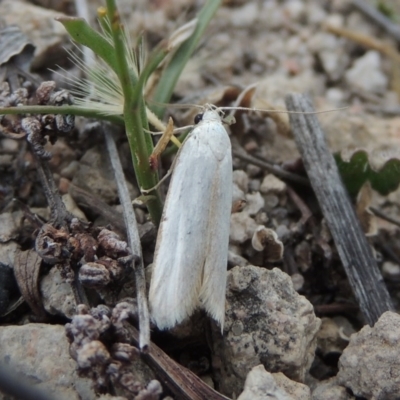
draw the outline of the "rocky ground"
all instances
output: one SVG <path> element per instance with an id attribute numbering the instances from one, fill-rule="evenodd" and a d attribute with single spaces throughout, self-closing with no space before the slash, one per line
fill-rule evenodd
<path id="1" fill-rule="evenodd" d="M 191 320 L 166 334 L 153 329 L 152 339 L 169 357 L 165 365 L 172 365 L 171 358 L 200 377 L 202 381 L 232 399 L 311 399 L 315 400 L 400 399 L 400 318 L 398 314 L 400 271 L 400 188 L 383 195 L 367 188 L 362 196 L 352 199 L 393 302 L 393 312 L 385 312 L 374 326 L 368 326 L 349 282 L 327 223 L 312 191 L 272 174 L 261 161 L 298 172 L 299 154 L 285 117 L 246 112 L 236 116 L 237 123 L 229 127 L 234 153 L 234 209 L 231 220 L 227 298 L 224 334 L 200 311 Z M 77 117 L 73 131 L 44 148 L 51 153 L 49 168 L 69 212 L 94 225 L 91 231 L 78 231 L 84 255 L 93 244 L 108 261 L 96 270 L 96 282 L 89 262 L 77 275 L 53 261 L 32 251 L 38 231 L 51 217 L 31 149 L 25 141 L 0 137 L 0 362 L 23 375 L 29 384 L 42 389 L 54 399 L 129 399 L 190 398 L 172 391 L 167 378 L 145 357 L 140 357 L 134 342 L 131 322 L 137 317 L 134 277 L 117 261 L 127 255 L 125 234 L 116 185 L 99 128 L 94 121 Z M 283 109 L 285 96 L 292 92 L 309 93 L 317 111 L 332 110 L 318 116 L 331 151 L 351 155 L 357 148 L 366 150 L 375 169 L 400 156 L 400 34 L 389 33 L 361 11 L 354 0 L 319 1 L 233 0 L 222 4 L 176 87 L 174 100 L 187 104 L 232 104 L 246 89 L 250 94 L 240 103 L 259 108 Z M 47 70 L 58 65 L 79 75 L 63 49 L 71 47 L 66 31 L 54 18 L 61 14 L 82 15 L 71 2 L 4 0 L 0 3 L 0 17 L 6 25 L 17 24 L 36 48 L 32 62 L 28 66 L 37 81 L 55 80 L 59 87 L 65 86 L 59 76 Z M 194 16 L 202 2 L 186 0 L 131 1 L 120 1 L 120 11 L 133 38 L 146 31 L 147 45 L 152 47 Z M 135 207 L 146 268 L 153 260 L 156 230 L 143 207 Z M 139 195 L 124 133 L 116 127 L 117 143 L 132 200 Z M 195 112 L 169 109 L 177 126 L 189 124 Z M 76 304 L 76 279 L 80 279 L 92 307 Z M 393 19 L 400 21 L 400 6 L 394 2 L 383 2 L 392 12 Z M 90 23 L 94 26 L 98 1 L 88 3 Z M 259 241 L 260 231 L 267 232 L 271 240 Z M 249 161 L 239 155 L 244 151 L 258 159 Z M 14 45 L 16 54 L 22 50 L 11 40 L 4 47 Z M 210 394 L 191 398 L 213 398 Z"/>

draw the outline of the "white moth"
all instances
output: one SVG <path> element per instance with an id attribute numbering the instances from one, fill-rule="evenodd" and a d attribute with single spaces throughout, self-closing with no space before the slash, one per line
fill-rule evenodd
<path id="1" fill-rule="evenodd" d="M 164 208 L 162 219 L 158 233 L 149 297 L 151 317 L 159 329 L 170 329 L 188 317 L 198 308 L 204 309 L 223 329 L 225 310 L 225 299 L 230 220 L 232 201 L 232 160 L 230 139 L 223 125 L 218 110 L 211 106 L 207 106 L 201 119 L 186 139 L 178 152 Z"/>

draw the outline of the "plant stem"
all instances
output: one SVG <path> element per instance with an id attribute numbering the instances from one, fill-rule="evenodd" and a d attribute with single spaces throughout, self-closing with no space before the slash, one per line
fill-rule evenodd
<path id="1" fill-rule="evenodd" d="M 36 106 L 29 106 L 7 107 L 0 107 L 0 115 L 9 115 L 32 114 L 59 114 L 63 115 L 70 114 L 72 115 L 98 119 L 118 124 L 123 126 L 124 122 L 122 116 L 116 115 L 106 115 L 92 108 L 87 108 L 70 105 L 58 106 L 52 106 L 38 105 Z"/>
<path id="2" fill-rule="evenodd" d="M 149 158 L 153 149 L 153 144 L 150 135 L 144 132 L 143 128 L 148 130 L 148 125 L 142 92 L 141 83 L 129 68 L 125 52 L 124 37 L 121 24 L 114 0 L 107 0 L 108 17 L 111 22 L 111 27 L 118 70 L 118 76 L 120 80 L 124 96 L 124 117 L 126 132 L 130 146 L 136 177 L 139 185 L 141 189 L 150 189 L 156 186 L 158 179 L 157 173 L 152 170 L 149 163 Z M 150 193 L 151 197 L 146 205 L 155 224 L 158 225 L 161 219 L 162 207 L 161 200 L 157 191 L 154 190 Z"/>

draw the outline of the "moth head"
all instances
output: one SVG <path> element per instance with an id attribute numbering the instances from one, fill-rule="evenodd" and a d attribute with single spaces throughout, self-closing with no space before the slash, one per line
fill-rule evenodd
<path id="1" fill-rule="evenodd" d="M 203 115 L 205 114 L 202 113 L 197 114 L 194 118 L 194 124 L 196 125 L 203 119 Z"/>

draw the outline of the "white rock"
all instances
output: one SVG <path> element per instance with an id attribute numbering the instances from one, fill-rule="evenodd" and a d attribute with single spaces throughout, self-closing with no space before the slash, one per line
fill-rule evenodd
<path id="1" fill-rule="evenodd" d="M 42 295 L 42 299 L 45 310 L 52 315 L 58 315 L 65 316 L 68 318 L 72 318 L 75 313 L 75 309 L 76 305 L 72 289 L 70 284 L 66 283 L 57 267 L 52 267 L 48 274 L 44 276 L 40 282 L 40 290 Z"/>
<path id="2" fill-rule="evenodd" d="M 305 13 L 305 8 L 304 1 L 296 0 L 290 0 L 285 3 L 283 7 L 285 12 L 289 15 L 291 19 L 297 21 L 303 18 Z"/>
<path id="3" fill-rule="evenodd" d="M 328 15 L 325 21 L 326 24 L 336 27 L 343 27 L 344 23 L 344 17 L 342 14 L 334 13 L 329 15 Z"/>
<path id="4" fill-rule="evenodd" d="M 249 180 L 248 176 L 245 171 L 241 170 L 236 170 L 234 171 L 233 172 L 233 183 L 237 185 L 239 189 L 243 191 L 245 193 L 247 193 L 248 190 Z"/>
<path id="5" fill-rule="evenodd" d="M 332 80 L 337 80 L 342 77 L 349 65 L 350 59 L 347 53 L 347 49 L 345 49 L 341 42 L 342 40 L 332 34 L 325 32 L 320 32 L 315 34 L 311 39 L 310 37 L 309 46 L 310 50 L 317 54 L 325 71 Z"/>
<path id="6" fill-rule="evenodd" d="M 237 395 L 242 391 L 245 379 L 251 368 L 262 363 L 267 370 L 282 372 L 291 379 L 302 382 L 313 361 L 316 345 L 316 335 L 319 329 L 320 321 L 314 314 L 313 307 L 308 301 L 294 290 L 290 277 L 276 267 L 272 271 L 254 266 L 235 267 L 228 272 L 226 312 L 223 338 L 220 337 L 220 331 L 214 333 L 214 346 L 215 356 L 222 368 L 217 372 L 221 375 L 220 384 L 221 392 L 230 397 Z M 243 325 L 242 333 L 238 334 L 236 327 L 239 323 Z"/>
<path id="7" fill-rule="evenodd" d="M 277 4 L 276 0 L 264 0 L 263 7 L 261 12 L 264 19 L 265 29 L 271 30 L 278 29 L 284 25 L 286 20 L 284 11 L 282 6 Z"/>
<path id="8" fill-rule="evenodd" d="M 248 240 L 252 238 L 254 232 L 257 227 L 257 223 L 247 213 L 242 211 L 242 212 L 231 214 L 230 238 L 230 242 L 238 244 L 243 243 Z"/>
<path id="9" fill-rule="evenodd" d="M 233 10 L 231 14 L 231 23 L 233 27 L 240 28 L 247 28 L 253 25 L 257 21 L 260 12 L 258 4 L 255 2 L 249 2 L 238 8 Z"/>
<path id="10" fill-rule="evenodd" d="M 297 292 L 301 290 L 303 288 L 305 281 L 304 277 L 302 274 L 298 273 L 294 273 L 291 277 L 292 283 L 294 288 Z"/>
<path id="11" fill-rule="evenodd" d="M 276 229 L 275 231 L 281 241 L 285 241 L 289 236 L 290 238 L 291 233 L 290 229 L 285 225 L 279 225 Z"/>
<path id="12" fill-rule="evenodd" d="M 320 25 L 327 17 L 327 13 L 322 7 L 322 6 L 317 3 L 310 3 L 306 5 L 307 19 L 309 24 L 316 25 Z"/>
<path id="13" fill-rule="evenodd" d="M 261 183 L 259 179 L 251 179 L 249 183 L 249 191 L 252 192 L 256 192 L 260 190 Z"/>
<path id="14" fill-rule="evenodd" d="M 251 370 L 247 376 L 245 384 L 244 390 L 238 398 L 238 400 L 262 400 L 266 399 L 277 400 L 296 400 L 287 394 L 283 389 L 279 388 L 272 374 L 266 371 L 263 365 L 258 365 Z"/>
<path id="15" fill-rule="evenodd" d="M 400 267 L 398 264 L 387 261 L 383 263 L 382 268 L 382 272 L 384 276 L 388 277 L 395 276 L 399 276 L 400 274 Z"/>
<path id="16" fill-rule="evenodd" d="M 27 324 L 22 326 L 6 326 L 0 327 L 0 360 L 8 360 L 11 368 L 24 377 L 36 387 L 44 391 L 52 398 L 62 400 L 93 400 L 98 398 L 91 387 L 92 383 L 89 379 L 79 377 L 77 372 L 76 363 L 69 355 L 69 344 L 66 337 L 64 327 L 59 325 L 41 324 Z"/>
<path id="17" fill-rule="evenodd" d="M 265 207 L 266 211 L 269 211 L 275 208 L 279 203 L 279 199 L 277 195 L 273 194 L 269 194 L 264 196 L 265 203 Z"/>
<path id="18" fill-rule="evenodd" d="M 239 187 L 236 183 L 233 183 L 233 191 L 232 202 L 233 204 L 238 201 L 245 201 L 245 194 Z"/>
<path id="19" fill-rule="evenodd" d="M 354 400 L 354 396 L 353 396 L 347 391 L 345 387 L 341 386 L 337 383 L 337 377 L 334 377 L 327 380 L 322 381 L 317 383 L 312 393 L 312 400 Z"/>
<path id="20" fill-rule="evenodd" d="M 347 82 L 354 87 L 367 92 L 382 93 L 387 90 L 388 83 L 388 79 L 385 74 L 381 70 L 381 55 L 376 51 L 371 50 L 357 60 L 355 62 L 352 68 L 346 72 L 345 77 Z"/>
<path id="21" fill-rule="evenodd" d="M 265 176 L 261 185 L 260 190 L 263 194 L 272 193 L 281 193 L 286 190 L 286 183 L 281 180 L 274 175 L 273 174 L 269 174 Z"/>
<path id="22" fill-rule="evenodd" d="M 19 215 L 22 213 L 15 213 L 5 212 L 0 215 L 0 243 L 5 243 L 11 240 L 18 238 L 19 234 L 18 229 L 21 219 L 22 215 Z"/>
<path id="23" fill-rule="evenodd" d="M 255 215 L 263 208 L 265 204 L 265 199 L 261 196 L 260 192 L 253 192 L 255 193 L 250 193 L 246 194 L 246 201 L 247 203 L 244 211 L 250 215 L 250 216 L 254 216 Z"/>
<path id="24" fill-rule="evenodd" d="M 306 385 L 292 380 L 288 378 L 283 373 L 280 372 L 272 374 L 278 386 L 286 391 L 293 399 L 298 400 L 310 400 L 311 398 L 310 388 Z"/>
<path id="25" fill-rule="evenodd" d="M 14 241 L 10 241 L 6 243 L 0 243 L 0 264 L 5 267 L 9 268 L 13 268 L 14 264 L 15 255 L 18 249 L 19 249 L 19 245 Z"/>
<path id="26" fill-rule="evenodd" d="M 344 93 L 341 89 L 337 88 L 329 88 L 326 93 L 326 99 L 331 103 L 336 106 L 338 106 L 342 105 L 345 98 L 345 94 Z"/>
<path id="27" fill-rule="evenodd" d="M 15 140 L 10 138 L 5 138 L 0 141 L 0 147 L 6 152 L 16 152 L 18 149 L 18 145 L 19 147 L 18 141 Z"/>
<path id="28" fill-rule="evenodd" d="M 36 48 L 33 63 L 33 68 L 39 68 L 44 66 L 48 66 L 49 59 L 59 59 L 60 56 L 65 54 L 63 47 L 68 41 L 68 35 L 63 25 L 55 20 L 56 17 L 66 16 L 64 14 L 30 4 L 26 2 L 17 0 L 4 0 L 0 2 L 0 14 L 7 25 L 15 24 L 25 33 Z"/>
<path id="29" fill-rule="evenodd" d="M 76 203 L 72 197 L 69 193 L 62 195 L 62 200 L 67 210 L 68 211 L 80 219 L 84 221 L 88 221 L 85 215 L 82 210 L 78 207 Z"/>
<path id="30" fill-rule="evenodd" d="M 350 389 L 355 396 L 371 399 L 397 399 L 400 392 L 400 315 L 393 312 L 385 312 L 376 323 L 374 327 L 364 326 L 359 332 L 352 335 L 349 343 L 339 360 L 338 383 Z"/>

